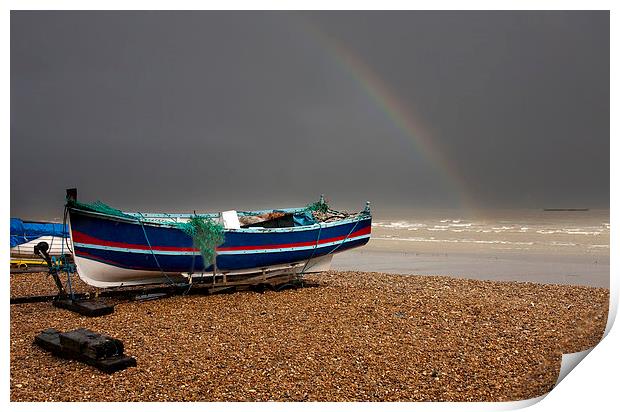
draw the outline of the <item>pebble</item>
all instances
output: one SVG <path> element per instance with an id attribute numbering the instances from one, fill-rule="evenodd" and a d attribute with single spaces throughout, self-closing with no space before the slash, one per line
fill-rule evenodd
<path id="1" fill-rule="evenodd" d="M 208 296 L 178 296 L 160 300 L 119 303 L 113 314 L 93 319 L 53 307 L 50 303 L 10 305 L 10 370 L 11 382 L 10 401 L 457 401 L 504 401 L 525 399 L 542 395 L 553 388 L 559 373 L 561 354 L 585 350 L 599 343 L 605 327 L 609 302 L 609 289 L 576 286 L 470 280 L 436 276 L 406 276 L 377 273 L 333 271 L 306 277 L 320 287 L 262 293 L 246 292 Z M 109 376 L 81 363 L 55 358 L 32 343 L 36 333 L 51 327 L 63 330 L 84 327 L 123 340 L 126 354 L 136 357 L 138 366 Z M 53 279 L 41 275 L 11 275 L 11 297 L 54 293 Z M 74 278 L 77 291 L 93 290 Z"/>

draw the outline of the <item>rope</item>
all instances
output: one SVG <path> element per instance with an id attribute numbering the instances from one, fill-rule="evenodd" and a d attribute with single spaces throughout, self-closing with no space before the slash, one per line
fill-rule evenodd
<path id="1" fill-rule="evenodd" d="M 355 223 L 349 232 L 342 241 L 331 250 L 324 255 L 329 255 L 333 253 L 344 244 L 349 237 L 353 232 L 357 226 L 358 224 L 362 219 L 362 215 L 359 215 Z M 307 260 L 305 265 L 300 274 L 303 275 L 305 271 L 310 260 L 314 257 L 318 244 L 320 236 L 321 226 L 319 228 L 319 233 L 317 237 L 317 241 L 313 250 L 311 257 Z"/>
<path id="2" fill-rule="evenodd" d="M 305 271 L 310 260 L 314 257 L 320 238 L 320 236 L 322 228 L 321 224 L 319 222 L 319 228 L 317 237 L 313 251 L 311 256 L 306 262 L 300 274 L 301 275 L 303 275 Z"/>
<path id="3" fill-rule="evenodd" d="M 196 255 L 192 253 L 192 260 L 191 271 L 189 272 L 189 276 L 188 287 L 183 293 L 183 295 L 187 295 L 189 292 L 192 286 L 193 282 L 193 272 L 194 274 Z M 205 266 L 204 265 L 204 259 L 203 261 L 203 269 L 201 272 L 201 280 L 204 273 Z M 177 221 L 175 217 L 175 222 Z"/>
<path id="4" fill-rule="evenodd" d="M 75 298 L 74 292 L 72 287 L 71 276 L 70 271 L 64 266 L 63 269 L 67 269 L 66 271 L 67 275 L 67 282 L 72 302 Z M 64 247 L 65 241 L 61 241 L 61 263 L 63 266 L 67 265 L 67 261 L 64 252 Z M 63 236 L 65 231 L 68 231 L 66 224 L 68 212 L 68 208 L 65 206 L 64 214 L 63 219 Z M 69 250 L 68 242 L 67 247 Z"/>
<path id="5" fill-rule="evenodd" d="M 343 240 L 343 241 L 334 248 L 329 252 L 327 253 L 328 255 L 335 252 L 335 250 L 336 250 L 343 245 L 348 238 L 353 232 L 357 226 L 360 220 L 362 215 L 359 215 L 357 220 L 355 224 L 350 231 Z"/>
<path id="6" fill-rule="evenodd" d="M 156 256 L 149 240 L 145 229 L 143 223 L 144 215 L 143 217 L 142 213 L 138 213 L 142 219 L 138 219 L 139 222 L 145 236 L 145 238 L 150 249 L 152 255 L 159 269 L 162 274 L 167 280 L 171 285 L 176 285 L 176 282 L 175 282 L 165 273 L 160 265 Z"/>
<path id="7" fill-rule="evenodd" d="M 69 232 L 66 221 L 67 221 L 68 208 L 65 205 L 65 210 L 63 220 L 63 232 Z M 69 242 L 70 236 L 67 236 L 64 240 L 63 247 L 63 249 L 65 244 L 72 255 L 74 255 L 74 253 L 69 244 Z"/>

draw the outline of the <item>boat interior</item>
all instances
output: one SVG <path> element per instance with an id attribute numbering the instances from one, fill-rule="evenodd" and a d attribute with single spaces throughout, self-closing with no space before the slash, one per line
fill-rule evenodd
<path id="1" fill-rule="evenodd" d="M 125 212 L 126 214 L 140 218 L 147 222 L 160 223 L 182 223 L 187 222 L 192 216 L 207 217 L 217 220 L 222 223 L 225 229 L 256 228 L 288 228 L 313 225 L 324 222 L 331 222 L 348 218 L 354 217 L 363 212 L 353 213 L 338 211 L 329 209 L 325 212 L 308 210 L 307 208 L 292 208 L 290 209 L 279 209 L 256 211 L 239 211 L 231 210 L 218 213 L 194 214 L 141 213 Z"/>

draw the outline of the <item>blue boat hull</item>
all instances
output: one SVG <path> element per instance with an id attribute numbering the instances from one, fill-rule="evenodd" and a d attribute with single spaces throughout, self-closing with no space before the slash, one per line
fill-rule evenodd
<path id="1" fill-rule="evenodd" d="M 127 220 L 69 208 L 70 231 L 74 249 L 74 255 L 80 277 L 88 284 L 99 287 L 105 287 L 157 283 L 183 276 L 200 276 L 213 273 L 213 262 L 203 262 L 202 254 L 194 247 L 192 238 L 180 229 L 170 225 Z M 216 272 L 233 274 L 258 272 L 266 269 L 284 267 L 309 261 L 316 262 L 333 254 L 364 245 L 369 241 L 371 229 L 371 216 L 367 214 L 332 223 L 323 223 L 306 226 L 273 229 L 253 228 L 229 229 L 225 231 L 224 243 L 216 249 Z M 310 269 L 311 265 L 306 264 L 304 269 Z"/>

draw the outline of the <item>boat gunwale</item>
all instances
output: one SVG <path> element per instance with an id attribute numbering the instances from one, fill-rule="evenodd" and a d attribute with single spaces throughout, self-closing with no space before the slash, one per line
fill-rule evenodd
<path id="1" fill-rule="evenodd" d="M 224 229 L 225 232 L 242 233 L 268 233 L 291 232 L 297 232 L 309 230 L 313 230 L 359 222 L 372 219 L 371 213 L 363 210 L 351 217 L 331 222 L 320 222 L 308 225 L 294 227 L 276 228 L 270 228 L 254 227 L 234 229 L 228 228 Z M 145 220 L 141 220 L 137 217 L 134 219 L 127 218 L 120 216 L 115 216 L 93 211 L 68 206 L 69 210 L 88 215 L 94 215 L 106 220 L 119 221 L 126 223 L 148 226 L 167 228 L 181 230 L 180 228 L 170 223 Z M 215 214 L 184 214 L 182 215 L 170 215 L 175 217 L 185 216 L 189 217 L 196 216 L 204 216 L 208 217 Z M 266 210 L 265 212 L 273 212 L 295 210 L 304 210 L 304 208 L 293 208 L 289 209 L 280 209 Z M 163 216 L 166 214 L 156 214 Z"/>
<path id="2" fill-rule="evenodd" d="M 124 212 L 125 214 L 137 217 L 141 216 L 148 218 L 156 219 L 160 218 L 164 219 L 183 218 L 189 218 L 195 216 L 214 218 L 218 217 L 219 213 L 182 213 L 178 214 L 160 213 L 151 213 L 147 212 L 143 213 L 139 212 Z M 256 216 L 269 213 L 294 213 L 306 210 L 305 206 L 295 208 L 267 209 L 262 210 L 242 211 L 236 211 L 237 214 L 243 216 Z"/>

